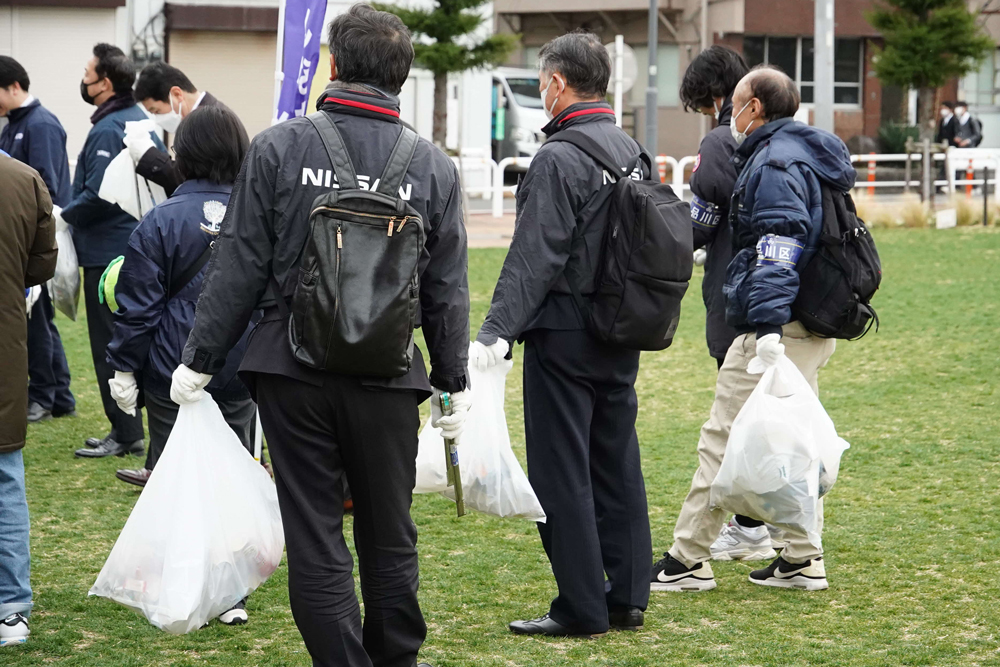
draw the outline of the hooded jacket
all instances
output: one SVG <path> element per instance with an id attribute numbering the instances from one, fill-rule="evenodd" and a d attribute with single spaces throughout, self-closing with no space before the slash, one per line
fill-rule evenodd
<path id="1" fill-rule="evenodd" d="M 69 203 L 71 194 L 71 184 L 66 146 L 66 133 L 56 116 L 44 107 L 35 99 L 26 106 L 9 110 L 7 114 L 8 123 L 0 134 L 0 148 L 14 158 L 30 166 L 38 172 L 49 191 L 53 204 L 63 207 Z"/>
<path id="2" fill-rule="evenodd" d="M 62 216 L 72 228 L 73 239 L 80 265 L 85 268 L 103 268 L 124 252 L 137 221 L 118 206 L 101 199 L 98 194 L 108 165 L 124 148 L 125 122 L 146 120 L 147 116 L 135 103 L 130 94 L 126 98 L 120 95 L 112 98 L 100 106 L 92 117 L 93 126 L 80 153 L 73 181 L 72 200 L 63 208 Z M 155 134 L 151 133 L 155 146 L 163 150 L 163 144 Z"/>
<path id="3" fill-rule="evenodd" d="M 171 285 L 194 264 L 217 236 L 229 202 L 232 186 L 215 184 L 206 181 L 190 180 L 180 185 L 169 199 L 151 210 L 138 225 L 130 238 L 115 291 L 115 298 L 120 308 L 116 314 L 113 338 L 107 349 L 107 359 L 113 370 L 142 373 L 143 389 L 161 397 L 169 397 L 172 374 L 180 363 L 183 349 L 195 320 L 196 305 L 205 275 L 204 268 L 171 299 L 166 299 Z M 248 329 L 227 357 L 221 371 L 213 377 L 206 390 L 218 400 L 249 399 L 249 393 L 236 374 L 245 349 Z"/>
<path id="4" fill-rule="evenodd" d="M 55 224 L 52 215 L 52 203 L 46 187 L 38 173 L 26 165 L 4 154 L 0 154 L 0 367 L 4 376 L 0 386 L 0 454 L 12 452 L 24 446 L 27 428 L 28 386 L 27 323 L 25 289 L 45 282 L 53 276 L 56 262 Z"/>
<path id="5" fill-rule="evenodd" d="M 730 210 L 734 257 L 728 268 L 725 286 L 727 322 L 742 333 L 756 330 L 758 336 L 781 332 L 781 327 L 792 320 L 791 308 L 799 289 L 798 267 L 806 265 L 816 251 L 822 227 L 822 184 L 844 193 L 855 187 L 856 173 L 844 142 L 831 133 L 786 118 L 767 123 L 750 134 L 734 155 L 733 162 L 739 173 Z"/>
<path id="6" fill-rule="evenodd" d="M 199 300 L 196 321 L 184 351 L 183 363 L 198 372 L 213 374 L 224 368 L 228 353 L 240 339 L 255 308 L 264 308 L 264 317 L 252 332 L 241 367 L 253 393 L 253 377 L 258 373 L 278 374 L 321 387 L 328 374 L 295 361 L 288 338 L 288 319 L 281 316 L 268 286 L 273 276 L 287 302 L 293 294 L 297 283 L 300 259 L 310 230 L 309 216 L 316 197 L 337 187 L 331 160 L 317 130 L 307 118 L 293 118 L 266 129 L 254 138 L 237 179 Z M 420 305 L 416 324 L 422 327 L 432 367 L 429 383 L 420 348 L 415 348 L 411 372 L 400 378 L 361 378 L 364 386 L 414 390 L 429 396 L 431 385 L 448 392 L 465 389 L 469 341 L 468 252 L 457 167 L 442 151 L 420 138 L 399 194 L 422 216 L 426 242 L 419 264 Z M 398 99 L 370 87 L 333 83 L 320 99 L 319 107 L 330 116 L 342 135 L 362 188 L 369 188 L 381 175 L 401 131 Z"/>
<path id="7" fill-rule="evenodd" d="M 736 167 L 730 162 L 737 146 L 731 134 L 730 126 L 733 109 L 732 100 L 730 96 L 723 103 L 718 120 L 718 126 L 708 133 L 702 141 L 690 182 L 692 194 L 692 218 L 694 249 L 705 247 L 707 253 L 702 286 L 703 301 L 706 307 L 706 338 L 711 357 L 723 360 L 737 332 L 726 323 L 723 289 L 727 268 L 733 256 L 731 232 L 728 217 L 730 202 L 737 177 Z"/>
<path id="8" fill-rule="evenodd" d="M 551 142 L 543 145 L 532 161 L 516 193 L 517 217 L 513 238 L 494 292 L 491 307 L 477 338 L 483 345 L 492 345 L 499 337 L 511 342 L 533 329 L 582 330 L 585 326 L 568 285 L 567 267 L 573 266 L 582 295 L 593 294 L 596 271 L 608 222 L 615 179 L 577 146 L 564 142 Z M 637 143 L 616 125 L 613 109 L 604 102 L 574 104 L 565 109 L 542 129 L 549 137 L 569 128 L 585 132 L 624 167 L 642 151 Z"/>

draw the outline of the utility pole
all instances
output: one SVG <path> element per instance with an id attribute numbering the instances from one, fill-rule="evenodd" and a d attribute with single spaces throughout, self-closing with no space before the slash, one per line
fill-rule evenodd
<path id="1" fill-rule="evenodd" d="M 649 54 L 648 69 L 648 84 L 646 96 L 646 108 L 645 112 L 646 120 L 645 148 L 653 155 L 657 155 L 657 120 L 658 108 L 657 65 L 658 25 L 659 19 L 658 0 L 650 0 L 648 24 L 648 50 Z"/>
<path id="2" fill-rule="evenodd" d="M 700 39 L 701 53 L 710 47 L 708 36 L 708 0 L 701 0 L 700 15 Z M 708 119 L 705 115 L 699 114 L 700 130 L 700 138 L 703 139 L 707 133 Z"/>
<path id="3" fill-rule="evenodd" d="M 814 71 L 814 126 L 830 132 L 834 132 L 834 4 L 835 0 L 815 0 Z"/>

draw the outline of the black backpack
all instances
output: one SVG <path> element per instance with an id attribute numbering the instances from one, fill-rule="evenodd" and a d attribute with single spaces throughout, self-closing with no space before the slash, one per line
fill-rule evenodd
<path id="1" fill-rule="evenodd" d="M 399 378 L 410 370 L 413 353 L 413 335 L 419 302 L 419 262 L 425 243 L 422 217 L 398 194 L 417 145 L 418 135 L 404 126 L 384 171 L 372 190 L 359 189 L 356 173 L 338 129 L 324 111 L 307 116 L 323 139 L 340 187 L 316 198 L 309 217 L 310 231 L 302 253 L 289 321 L 289 337 L 294 357 L 307 366 L 341 374 Z"/>
<path id="2" fill-rule="evenodd" d="M 855 205 L 849 193 L 837 192 L 824 184 L 822 188 L 823 204 L 823 226 L 817 252 L 800 271 L 800 284 L 798 294 L 793 306 L 793 315 L 812 333 L 820 337 L 854 340 L 866 334 L 873 324 L 878 329 L 878 317 L 870 301 L 880 285 L 882 274 L 880 260 L 872 236 L 863 221 L 857 217 Z"/>
<path id="3" fill-rule="evenodd" d="M 580 294 L 576 267 L 571 267 L 567 276 L 571 291 L 590 332 L 605 343 L 633 350 L 658 351 L 670 347 L 679 321 L 681 302 L 693 272 L 691 208 L 677 197 L 670 186 L 649 180 L 635 181 L 629 176 L 642 159 L 652 174 L 656 172 L 648 155 L 641 151 L 624 170 L 591 137 L 577 130 L 566 130 L 553 136 L 549 141 L 563 141 L 577 146 L 617 179 L 612 196 L 608 227 L 605 231 L 595 284 L 596 292 L 586 298 Z"/>

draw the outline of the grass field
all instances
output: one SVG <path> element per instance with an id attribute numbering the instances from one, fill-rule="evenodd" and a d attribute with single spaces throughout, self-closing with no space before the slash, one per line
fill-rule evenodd
<path id="1" fill-rule="evenodd" d="M 421 657 L 438 667 L 591 665 L 605 667 L 705 665 L 791 667 L 807 666 L 1000 665 L 1000 350 L 1000 229 L 947 230 L 887 230 L 876 233 L 886 277 L 876 301 L 883 327 L 860 342 L 843 344 L 821 375 L 822 401 L 852 448 L 845 454 L 839 483 L 828 498 L 825 541 L 830 590 L 811 594 L 756 587 L 746 581 L 750 565 L 726 562 L 714 566 L 720 588 L 701 594 L 653 594 L 642 633 L 615 633 L 594 641 L 533 639 L 511 636 L 506 629 L 508 621 L 542 614 L 555 590 L 533 523 L 473 515 L 457 520 L 451 502 L 436 496 L 416 497 L 412 514 L 420 529 L 421 599 L 430 632 Z M 113 477 L 117 467 L 142 465 L 139 459 L 81 460 L 72 457 L 84 438 L 106 432 L 89 356 L 84 323 L 60 319 L 81 416 L 32 427 L 25 453 L 32 524 L 33 582 L 36 597 L 29 644 L 0 650 L 0 665 L 134 666 L 145 665 L 311 665 L 289 612 L 284 565 L 249 601 L 250 624 L 236 629 L 218 625 L 180 637 L 166 635 L 126 608 L 86 596 L 139 493 Z M 641 367 L 639 429 L 655 549 L 668 549 L 674 520 L 696 465 L 695 445 L 713 397 L 715 362 L 707 355 L 698 275 L 687 299 L 677 340 L 668 352 L 644 356 Z M 481 323 L 505 252 L 483 249 L 470 253 L 474 329 Z M 508 417 L 518 456 L 524 461 L 519 367 L 508 384 Z"/>

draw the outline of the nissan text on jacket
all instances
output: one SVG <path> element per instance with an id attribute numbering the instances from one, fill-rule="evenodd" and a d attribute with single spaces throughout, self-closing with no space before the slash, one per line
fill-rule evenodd
<path id="1" fill-rule="evenodd" d="M 499 337 L 509 342 L 521 339 L 524 333 L 533 329 L 582 330 L 585 326 L 570 290 L 565 271 L 571 262 L 583 281 L 578 286 L 582 295 L 594 294 L 596 272 L 607 225 L 616 175 L 607 174 L 596 161 L 574 145 L 564 142 L 551 142 L 543 145 L 533 159 L 516 193 L 517 223 L 509 250 L 493 295 L 491 307 L 476 340 L 485 345 L 493 345 Z M 548 137 L 571 127 L 585 132 L 625 168 L 642 148 L 616 125 L 613 109 L 604 102 L 573 103 L 542 128 Z M 630 177 L 640 178 L 635 171 Z"/>
<path id="2" fill-rule="evenodd" d="M 855 185 L 856 173 L 844 142 L 831 133 L 786 118 L 767 123 L 750 134 L 734 155 L 733 162 L 740 173 L 734 192 L 730 213 L 735 255 L 729 266 L 724 289 L 727 303 L 727 322 L 741 332 L 756 331 L 758 336 L 781 332 L 781 326 L 792 321 L 791 309 L 799 288 L 798 267 L 807 264 L 817 250 L 823 219 L 821 184 L 840 192 L 848 192 Z"/>
<path id="3" fill-rule="evenodd" d="M 732 237 L 728 218 L 730 202 L 737 177 L 736 169 L 731 160 L 737 145 L 731 134 L 730 127 L 733 103 L 731 95 L 724 101 L 719 114 L 717 127 L 710 131 L 701 142 L 697 159 L 690 180 L 692 196 L 692 221 L 694 248 L 706 248 L 707 254 L 702 285 L 702 294 L 706 309 L 706 339 L 711 356 L 717 359 L 724 359 L 729 348 L 738 333 L 726 323 L 723 290 L 727 268 L 732 257 Z"/>
<path id="4" fill-rule="evenodd" d="M 124 252 L 137 220 L 117 206 L 102 199 L 98 195 L 105 171 L 110 163 L 124 148 L 125 122 L 140 121 L 148 118 L 128 94 L 113 97 L 100 106 L 91 118 L 93 124 L 79 156 L 73 181 L 72 200 L 63 208 L 62 216 L 72 228 L 73 239 L 80 265 L 85 268 L 104 267 Z M 162 149 L 162 142 L 153 134 L 154 143 Z"/>
<path id="5" fill-rule="evenodd" d="M 8 123 L 0 134 L 0 148 L 14 158 L 30 166 L 38 172 L 47 187 L 53 203 L 57 206 L 64 207 L 69 203 L 71 195 L 71 184 L 66 146 L 66 132 L 56 116 L 40 104 L 36 98 L 24 106 L 7 112 Z"/>
<path id="6" fill-rule="evenodd" d="M 0 454 L 12 452 L 24 446 L 27 429 L 28 383 L 26 288 L 42 284 L 54 275 L 57 255 L 52 203 L 45 185 L 38 172 L 0 151 L 0 273 L 0 419 Z"/>
<path id="7" fill-rule="evenodd" d="M 255 308 L 264 308 L 264 317 L 252 333 L 240 371 L 282 375 L 321 386 L 327 374 L 299 363 L 291 354 L 287 318 L 281 317 L 268 287 L 273 274 L 287 302 L 295 290 L 301 253 L 309 233 L 309 217 L 315 197 L 338 187 L 328 152 L 310 120 L 296 117 L 266 129 L 254 138 L 237 179 L 198 304 L 196 322 L 184 350 L 183 363 L 197 372 L 215 374 L 225 366 L 228 351 L 239 341 Z M 431 385 L 447 392 L 465 389 L 469 340 L 469 295 L 467 277 L 467 244 L 457 169 L 450 159 L 428 141 L 420 139 L 399 193 L 422 216 L 426 242 L 419 266 L 420 311 L 416 323 L 422 327 L 432 368 L 429 382 L 420 349 L 416 347 L 411 372 L 400 378 L 362 378 L 364 385 L 415 390 L 430 395 Z M 341 132 L 363 189 L 375 188 L 401 130 L 398 99 L 369 87 L 332 83 L 319 102 Z"/>
<path id="8" fill-rule="evenodd" d="M 168 293 L 175 281 L 194 265 L 217 236 L 230 199 L 232 186 L 192 179 L 180 185 L 169 199 L 153 208 L 138 225 L 129 240 L 114 296 L 119 306 L 112 340 L 107 349 L 108 364 L 117 371 L 142 373 L 143 390 L 164 398 L 169 397 L 172 372 L 180 365 L 183 349 L 195 320 L 195 311 L 205 274 L 204 268 L 168 301 Z M 214 376 L 206 390 L 218 400 L 236 400 L 249 398 L 249 392 L 236 375 L 246 344 L 248 330 L 229 354 L 221 372 Z"/>

